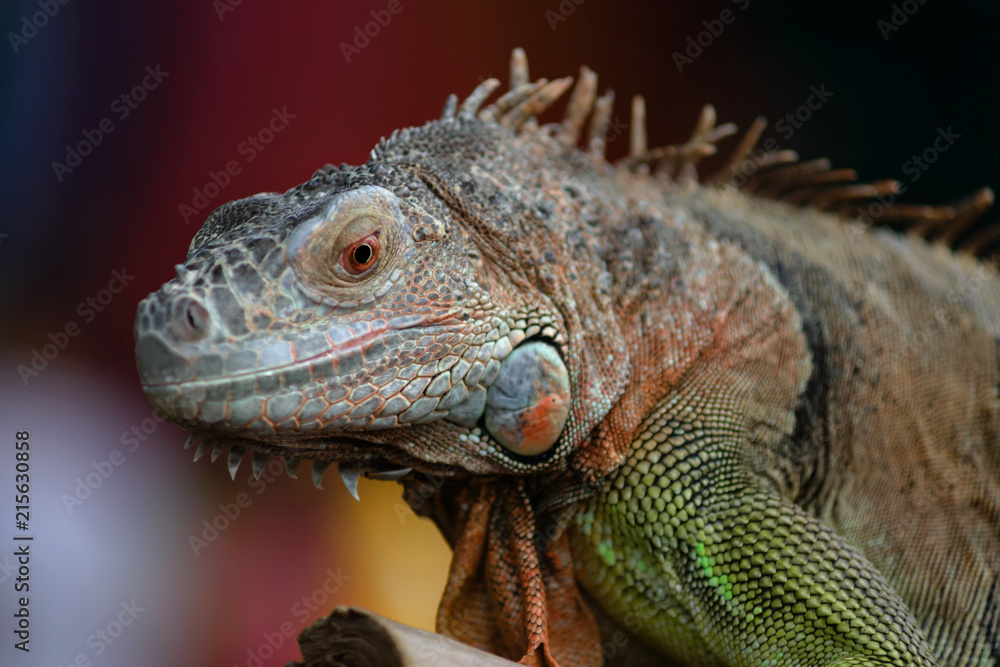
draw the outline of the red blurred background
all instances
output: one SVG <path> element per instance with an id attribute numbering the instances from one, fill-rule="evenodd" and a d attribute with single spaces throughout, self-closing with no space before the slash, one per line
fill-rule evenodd
<path id="1" fill-rule="evenodd" d="M 619 95 L 615 114 L 625 121 L 631 94 L 646 94 L 652 146 L 684 140 L 705 101 L 743 128 L 760 112 L 777 120 L 806 102 L 814 85 L 834 93 L 790 138 L 769 129 L 782 146 L 858 169 L 864 179 L 899 177 L 909 187 L 908 201 L 946 203 L 982 185 L 1000 185 L 994 106 L 1000 74 L 994 40 L 1000 8 L 987 3 L 850 2 L 800 3 L 570 0 L 452 3 L 435 0 L 398 0 L 400 9 L 366 44 L 354 38 L 389 2 L 266 3 L 252 0 L 82 3 L 38 0 L 5 3 L 0 12 L 7 43 L 1 47 L 0 180 L 4 192 L 0 231 L 0 435 L 29 430 L 32 442 L 32 653 L 14 651 L 8 636 L 0 650 L 3 665 L 69 665 L 80 656 L 102 665 L 280 665 L 298 655 L 281 629 L 298 631 L 337 604 L 358 604 L 430 630 L 449 555 L 433 526 L 404 512 L 395 484 L 363 483 L 357 505 L 330 472 L 324 493 L 282 474 L 264 485 L 230 481 L 222 464 L 190 464 L 179 429 L 155 423 L 141 393 L 133 361 L 132 322 L 137 302 L 172 276 L 194 233 L 214 206 L 261 191 L 285 191 L 325 163 L 362 163 L 381 135 L 437 117 L 447 93 L 466 94 L 488 75 L 504 78 L 511 47 L 525 47 L 534 77 L 574 74 L 585 62 Z M 16 598 L 11 570 L 13 449 L 0 451 L 2 613 L 13 613 Z M 915 180 L 904 165 L 950 126 L 960 138 Z M 37 375 L 25 371 L 36 349 L 65 343 Z M 284 119 L 267 145 L 249 143 L 277 114 Z M 96 145 L 76 163 L 66 148 L 85 140 Z M 625 153 L 624 134 L 608 146 L 612 157 Z M 205 521 L 225 527 L 210 541 Z M 734 19 L 718 30 L 725 9 Z M 232 161 L 239 173 L 221 177 Z"/>

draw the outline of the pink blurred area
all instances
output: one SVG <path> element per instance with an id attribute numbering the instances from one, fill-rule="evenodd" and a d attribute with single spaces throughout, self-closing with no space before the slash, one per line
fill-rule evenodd
<path id="1" fill-rule="evenodd" d="M 30 445 L 31 505 L 28 535 L 33 536 L 27 592 L 15 594 L 17 563 L 7 550 L 0 558 L 0 590 L 4 590 L 2 612 L 10 619 L 20 595 L 29 596 L 33 631 L 30 657 L 19 654 L 5 641 L 0 651 L 2 665 L 74 664 L 129 665 L 278 665 L 297 658 L 296 634 L 338 604 L 361 605 L 418 626 L 432 629 L 435 604 L 443 586 L 449 552 L 434 528 L 405 510 L 394 484 L 361 484 L 364 504 L 351 500 L 331 470 L 324 492 L 309 484 L 309 464 L 302 464 L 302 480 L 292 480 L 275 458 L 256 481 L 246 465 L 233 483 L 221 462 L 192 464 L 182 446 L 186 435 L 171 425 L 159 422 L 139 395 L 98 367 L 58 356 L 27 387 L 6 377 L 0 385 L 0 430 L 10 435 L 27 432 Z M 14 479 L 14 451 L 0 458 L 0 479 Z M 17 366 L 17 358 L 5 353 L 0 364 Z M 400 545 L 405 545 L 406 560 L 399 562 Z"/>

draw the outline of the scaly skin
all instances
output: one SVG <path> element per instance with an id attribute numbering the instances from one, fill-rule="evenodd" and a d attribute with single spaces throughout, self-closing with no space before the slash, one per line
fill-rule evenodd
<path id="1" fill-rule="evenodd" d="M 486 82 L 459 108 L 451 97 L 441 120 L 392 136 L 363 167 L 327 167 L 297 189 L 229 203 L 209 216 L 177 277 L 142 303 L 136 320 L 137 360 L 146 395 L 174 421 L 194 432 L 199 455 L 228 448 L 232 474 L 248 450 L 258 473 L 272 455 L 313 461 L 314 481 L 335 461 L 348 481 L 360 474 L 401 479 L 411 506 L 434 519 L 456 551 L 438 618 L 439 630 L 469 644 L 534 665 L 662 664 L 715 665 L 1000 665 L 1000 403 L 997 399 L 1000 280 L 989 265 L 917 239 L 847 224 L 834 216 L 698 181 L 694 166 L 731 128 L 716 126 L 709 108 L 686 145 L 647 151 L 641 99 L 634 106 L 630 157 L 614 168 L 602 158 L 611 97 L 595 98 L 596 77 L 584 68 L 560 124 L 539 127 L 534 117 L 567 91 L 569 80 L 529 83 L 522 53 L 514 52 L 511 92 L 480 111 L 497 82 Z M 746 185 L 832 209 L 894 185 L 815 188 L 828 171 L 784 153 L 750 156 L 757 125 L 732 159 L 771 164 Z M 955 208 L 930 209 L 930 219 L 964 222 L 992 200 L 986 190 Z M 577 148 L 588 115 L 587 153 Z"/>

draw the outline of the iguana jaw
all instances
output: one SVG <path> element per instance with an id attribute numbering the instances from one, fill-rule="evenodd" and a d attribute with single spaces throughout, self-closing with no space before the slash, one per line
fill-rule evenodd
<path id="1" fill-rule="evenodd" d="M 420 349 L 441 340 L 466 338 L 459 325 L 439 316 L 435 318 L 403 318 L 398 322 L 377 319 L 357 327 L 342 323 L 331 326 L 324 335 L 329 349 L 289 364 L 179 382 L 156 382 L 157 377 L 173 377 L 201 366 L 198 354 L 217 354 L 211 347 L 169 341 L 155 330 L 137 326 L 137 359 L 148 400 L 171 420 L 217 448 L 231 446 L 236 453 L 251 451 L 262 456 L 281 456 L 294 461 L 305 459 L 321 462 L 352 462 L 377 471 L 407 467 L 439 475 L 455 458 L 465 458 L 489 438 L 477 424 L 483 416 L 487 391 L 500 373 L 501 362 L 524 337 L 524 332 L 504 327 L 485 344 L 456 348 L 456 354 L 437 344 L 438 353 L 419 353 Z M 263 338 L 229 354 L 251 353 L 258 360 L 273 354 L 276 343 Z M 385 369 L 385 358 L 410 360 Z M 474 472 L 500 472 L 481 462 Z M 282 344 L 293 356 L 297 345 Z M 417 325 L 396 329 L 399 324 Z"/>
<path id="2" fill-rule="evenodd" d="M 302 461 L 311 461 L 311 477 L 314 485 L 321 489 L 323 476 L 331 464 L 338 463 L 338 472 L 351 495 L 358 499 L 357 482 L 363 476 L 371 479 L 392 481 L 407 478 L 441 479 L 468 476 L 468 472 L 451 465 L 431 463 L 404 453 L 397 447 L 355 438 L 339 437 L 320 440 L 281 444 L 263 443 L 258 441 L 227 437 L 216 437 L 192 434 L 185 444 L 185 449 L 194 449 L 194 461 L 200 460 L 211 452 L 212 463 L 221 457 L 234 480 L 242 462 L 248 458 L 251 462 L 251 473 L 258 479 L 273 456 L 281 459 L 289 476 L 296 478 Z"/>
<path id="3" fill-rule="evenodd" d="M 400 429 L 398 414 L 380 427 L 364 400 L 405 387 L 399 376 L 418 378 L 417 389 L 435 378 L 431 371 L 440 370 L 439 362 L 416 363 L 388 383 L 380 381 L 374 386 L 350 381 L 349 377 L 374 378 L 369 367 L 385 349 L 387 337 L 414 342 L 445 328 L 446 317 L 410 319 L 405 323 L 426 325 L 395 330 L 390 322 L 363 323 L 359 328 L 337 323 L 326 330 L 327 350 L 292 363 L 269 368 L 256 368 L 208 379 L 194 379 L 183 382 L 154 382 L 158 377 L 175 377 L 201 367 L 199 355 L 217 355 L 219 347 L 174 340 L 154 327 L 137 326 L 137 359 L 147 399 L 172 421 L 193 433 L 186 446 L 195 448 L 195 461 L 211 452 L 213 462 L 229 449 L 224 459 L 233 478 L 249 451 L 254 475 L 259 475 L 272 456 L 281 457 L 292 476 L 302 460 L 313 461 L 312 478 L 317 487 L 330 463 L 337 463 L 351 493 L 356 494 L 357 477 L 395 478 L 400 470 L 412 470 L 436 477 L 457 475 L 462 471 L 444 461 L 427 460 L 406 451 L 421 452 L 417 444 L 424 438 L 433 440 L 476 441 L 480 429 L 443 421 Z M 255 360 L 274 358 L 277 345 L 293 356 L 297 347 L 263 337 L 230 351 L 230 355 L 252 351 Z M 185 309 L 193 297 L 183 294 L 169 300 Z M 276 412 L 271 403 L 282 400 L 292 409 L 286 414 Z M 140 308 L 140 313 L 157 308 L 154 294 Z M 493 369 L 489 374 L 479 373 L 481 381 L 490 381 L 497 373 Z M 301 427 L 312 419 L 314 428 L 307 430 Z M 483 411 L 481 402 L 473 420 Z M 306 332 L 298 340 L 310 338 Z"/>

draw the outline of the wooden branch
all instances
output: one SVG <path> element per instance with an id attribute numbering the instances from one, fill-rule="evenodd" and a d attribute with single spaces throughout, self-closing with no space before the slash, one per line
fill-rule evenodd
<path id="1" fill-rule="evenodd" d="M 465 645 L 443 636 L 416 629 L 394 622 L 362 609 L 339 606 L 327 617 L 318 620 L 299 635 L 299 643 L 304 662 L 288 663 L 288 667 L 415 667 L 429 665 L 436 667 L 515 667 L 516 663 Z"/>

